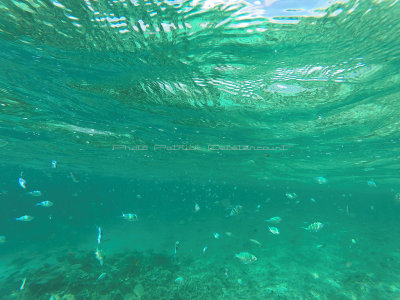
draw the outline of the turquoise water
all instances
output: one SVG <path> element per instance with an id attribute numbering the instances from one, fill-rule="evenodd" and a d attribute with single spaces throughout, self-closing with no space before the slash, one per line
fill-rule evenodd
<path id="1" fill-rule="evenodd" d="M 400 4 L 396 1 L 183 1 L 63 1 L 0 1 L 0 163 L 1 167 L 0 196 L 0 299 L 186 299 L 400 299 L 400 184 L 399 180 L 400 76 Z"/>

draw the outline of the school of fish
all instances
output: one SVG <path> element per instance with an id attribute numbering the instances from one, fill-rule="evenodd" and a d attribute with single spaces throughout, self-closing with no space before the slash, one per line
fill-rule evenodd
<path id="1" fill-rule="evenodd" d="M 101 227 L 97 227 L 98 232 L 97 237 L 97 245 L 94 252 L 94 255 L 100 266 L 104 266 L 104 254 L 101 245 L 102 235 L 102 231 Z M 246 265 L 256 262 L 258 260 L 256 256 L 246 251 L 243 251 L 233 256 Z M 267 226 L 268 231 L 274 235 L 280 235 L 280 231 L 276 226 L 282 222 L 282 218 L 279 216 L 275 216 L 265 220 L 265 222 L 275 226 Z M 320 231 L 324 226 L 324 224 L 320 222 L 314 222 L 305 227 L 301 227 L 306 231 L 315 233 Z M 237 216 L 243 212 L 243 206 L 238 204 L 232 207 L 226 217 L 229 218 Z M 121 218 L 129 222 L 138 222 L 138 216 L 134 213 L 122 213 Z M 33 221 L 35 217 L 27 214 L 13 219 L 20 222 L 28 222 Z M 48 200 L 44 200 L 33 205 L 48 208 L 53 207 L 54 203 Z M 17 181 L 22 190 L 27 188 L 27 181 L 23 177 L 23 171 Z M 40 190 L 34 190 L 27 192 L 27 195 L 34 197 L 42 197 L 43 195 Z M 314 181 L 319 184 L 325 184 L 328 182 L 326 178 L 320 176 L 318 177 L 314 177 Z M 293 192 L 287 192 L 285 195 L 287 199 L 291 200 L 299 198 L 297 194 Z M 263 244 L 256 239 L 250 238 L 249 240 L 254 246 L 263 247 Z M 76 175 L 70 172 L 70 177 L 74 183 L 79 183 L 80 181 Z M 179 251 L 180 242 L 176 240 L 174 250 L 174 255 L 177 255 Z M 200 212 L 200 206 L 197 201 L 194 206 L 194 212 Z M 376 183 L 370 179 L 367 184 L 372 187 L 376 187 Z M 6 242 L 6 236 L 0 236 L 0 245 Z M 101 280 L 107 276 L 107 273 L 101 273 L 97 280 Z M 215 231 L 213 235 L 216 240 L 220 239 L 221 235 Z M 57 168 L 57 163 L 54 159 L 51 163 L 51 168 Z M 209 247 L 205 245 L 201 252 L 205 254 Z M 230 232 L 226 232 L 225 235 L 229 238 L 234 235 Z M 261 205 L 259 203 L 255 211 L 260 212 Z M 179 282 L 184 281 L 179 276 L 174 282 Z M 142 198 L 142 195 L 137 195 L 138 200 Z M 315 202 L 314 198 L 311 198 L 312 202 Z M 26 285 L 24 281 L 23 286 Z"/>

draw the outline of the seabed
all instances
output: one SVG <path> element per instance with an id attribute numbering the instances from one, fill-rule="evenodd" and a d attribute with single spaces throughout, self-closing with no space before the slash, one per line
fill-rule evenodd
<path id="1" fill-rule="evenodd" d="M 53 255 L 53 262 L 49 262 L 45 256 L 35 255 L 35 261 L 29 258 L 19 259 L 10 262 L 7 275 L 1 277 L 0 294 L 4 300 L 19 299 L 54 300 L 95 299 L 102 300 L 165 299 L 169 300 L 204 299 L 400 299 L 400 283 L 397 277 L 389 276 L 394 268 L 399 268 L 400 250 L 393 250 L 392 255 L 373 260 L 370 255 L 373 250 L 363 249 L 354 250 L 353 254 L 345 253 L 349 260 L 343 260 L 344 253 L 339 247 L 329 246 L 281 250 L 244 243 L 250 251 L 258 256 L 258 261 L 246 265 L 224 252 L 216 255 L 200 254 L 198 259 L 183 255 L 167 255 L 158 253 L 133 251 L 106 255 L 102 267 L 93 254 L 82 250 L 72 254 L 65 250 Z M 23 278 L 27 278 L 23 290 L 19 289 Z M 12 269 L 17 265 L 25 267 L 21 269 Z"/>

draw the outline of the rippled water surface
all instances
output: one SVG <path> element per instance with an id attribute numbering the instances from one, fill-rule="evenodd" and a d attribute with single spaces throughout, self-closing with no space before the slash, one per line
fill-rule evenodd
<path id="1" fill-rule="evenodd" d="M 399 62 L 399 6 L 396 1 L 353 1 L 332 3 L 305 9 L 290 9 L 291 2 L 246 3 L 242 2 L 222 3 L 179 1 L 175 2 L 83 1 L 2 1 L 0 26 L 1 50 L 0 88 L 2 107 L 2 154 L 8 162 L 41 168 L 53 157 L 73 168 L 123 176 L 133 169 L 139 176 L 151 176 L 153 171 L 169 177 L 187 171 L 196 176 L 202 176 L 207 172 L 213 172 L 205 162 L 211 162 L 229 175 L 239 167 L 243 176 L 276 178 L 305 181 L 309 175 L 322 172 L 339 181 L 372 176 L 391 182 L 397 165 Z M 264 153 L 248 153 L 221 159 L 222 153 L 179 153 L 179 160 L 175 155 L 151 152 L 112 152 L 113 145 L 159 145 L 191 144 L 208 148 L 209 144 L 267 146 L 289 145 L 291 150 L 284 154 L 273 152 L 269 160 L 264 159 Z M 140 167 L 140 163 L 148 164 L 152 172 Z"/>

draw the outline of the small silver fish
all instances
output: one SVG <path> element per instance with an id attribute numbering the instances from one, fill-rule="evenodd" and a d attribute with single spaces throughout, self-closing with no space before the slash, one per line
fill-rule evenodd
<path id="1" fill-rule="evenodd" d="M 175 279 L 174 282 L 178 284 L 181 284 L 182 283 L 184 279 L 181 277 L 179 277 Z"/>
<path id="2" fill-rule="evenodd" d="M 275 235 L 279 235 L 280 233 L 278 228 L 274 227 L 268 227 L 268 228 L 271 233 Z"/>
<path id="3" fill-rule="evenodd" d="M 281 222 L 282 220 L 278 215 L 277 217 L 273 217 L 267 220 L 264 221 L 271 223 L 272 224 L 277 224 Z"/>
<path id="4" fill-rule="evenodd" d="M 106 273 L 102 273 L 97 279 L 96 281 L 98 281 L 106 277 L 107 276 L 109 275 Z"/>
<path id="5" fill-rule="evenodd" d="M 41 202 L 36 204 L 35 206 L 38 206 L 49 207 L 53 206 L 53 202 L 49 201 L 43 201 Z"/>
<path id="6" fill-rule="evenodd" d="M 242 252 L 240 253 L 235 255 L 235 258 L 237 258 L 245 264 L 248 264 L 256 261 L 257 259 L 257 257 L 252 254 L 248 252 Z"/>
<path id="7" fill-rule="evenodd" d="M 377 186 L 375 182 L 372 180 L 370 180 L 367 182 L 368 186 L 372 187 L 376 187 Z"/>
<path id="8" fill-rule="evenodd" d="M 200 207 L 198 203 L 195 203 L 195 208 L 194 206 L 195 212 L 198 212 L 200 209 Z"/>
<path id="9" fill-rule="evenodd" d="M 56 160 L 52 160 L 51 163 L 51 167 L 53 168 L 57 168 L 57 161 Z"/>
<path id="10" fill-rule="evenodd" d="M 70 176 L 73 182 L 75 183 L 79 183 L 80 181 L 74 173 L 70 172 Z"/>
<path id="11" fill-rule="evenodd" d="M 22 291 L 25 287 L 26 282 L 27 278 L 24 278 L 22 281 L 22 283 L 20 287 L 20 291 Z"/>
<path id="12" fill-rule="evenodd" d="M 400 193 L 396 193 L 394 196 L 394 200 L 397 202 L 400 202 Z"/>
<path id="13" fill-rule="evenodd" d="M 33 216 L 25 215 L 23 216 L 22 216 L 18 218 L 14 219 L 14 220 L 18 221 L 27 222 L 31 221 L 35 218 Z"/>
<path id="14" fill-rule="evenodd" d="M 104 259 L 103 252 L 98 248 L 97 247 L 95 254 L 96 259 L 98 260 L 101 266 L 103 266 Z"/>
<path id="15" fill-rule="evenodd" d="M 293 200 L 291 199 L 296 199 L 297 198 L 297 194 L 295 193 L 286 193 L 285 195 L 287 198 Z"/>
<path id="16" fill-rule="evenodd" d="M 102 236 L 101 232 L 101 228 L 99 226 L 98 229 L 98 239 L 97 237 L 98 246 L 100 244 Z"/>
<path id="17" fill-rule="evenodd" d="M 243 207 L 240 205 L 236 205 L 226 217 L 230 217 L 238 215 L 241 211 Z"/>
<path id="18" fill-rule="evenodd" d="M 18 178 L 18 182 L 20 186 L 24 189 L 26 189 L 26 181 L 22 178 Z"/>
<path id="19" fill-rule="evenodd" d="M 309 225 L 310 226 L 303 228 L 306 230 L 310 232 L 318 232 L 324 225 L 323 223 L 319 222 L 315 222 Z"/>
<path id="20" fill-rule="evenodd" d="M 321 176 L 319 177 L 315 177 L 313 178 L 316 183 L 321 184 L 325 184 L 329 181 L 327 179 Z"/>
<path id="21" fill-rule="evenodd" d="M 138 220 L 138 216 L 135 214 L 127 213 L 129 214 L 122 213 L 122 216 L 121 217 L 126 220 L 129 221 L 134 222 Z"/>
<path id="22" fill-rule="evenodd" d="M 43 195 L 42 194 L 41 191 L 36 190 L 34 191 L 28 192 L 28 194 L 35 197 L 39 197 Z"/>
<path id="23" fill-rule="evenodd" d="M 179 246 L 180 242 L 178 241 L 176 241 L 175 243 L 174 252 L 175 256 L 176 255 L 179 248 Z"/>
<path id="24" fill-rule="evenodd" d="M 249 241 L 259 246 L 259 247 L 263 247 L 263 245 L 257 240 L 253 239 L 249 239 Z"/>

